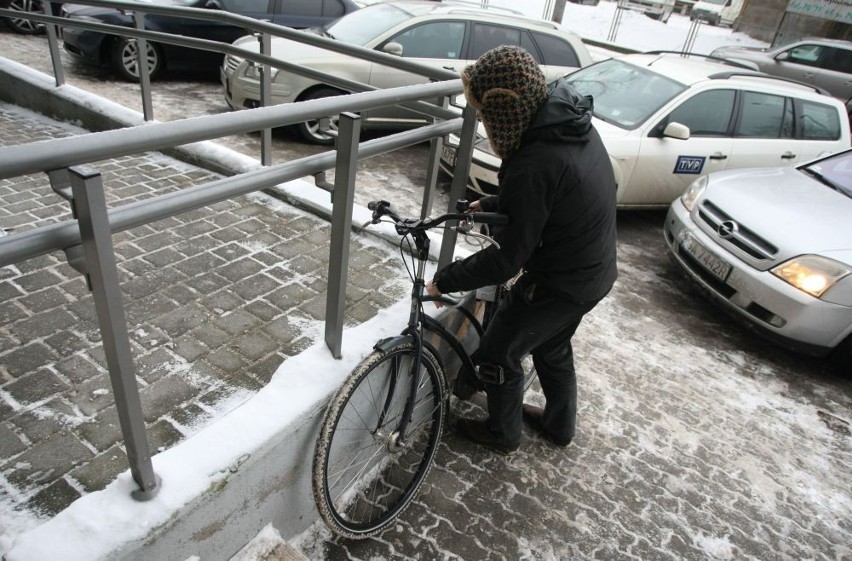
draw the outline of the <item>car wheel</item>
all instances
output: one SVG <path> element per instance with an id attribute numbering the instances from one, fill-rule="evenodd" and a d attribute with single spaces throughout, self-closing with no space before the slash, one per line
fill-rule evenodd
<path id="1" fill-rule="evenodd" d="M 312 120 L 297 124 L 298 133 L 309 143 L 320 145 L 330 145 L 334 143 L 334 136 L 324 133 L 320 130 L 320 120 Z M 299 98 L 299 101 L 306 101 L 345 94 L 342 91 L 325 87 L 310 91 Z M 329 129 L 336 132 L 338 128 L 339 115 L 334 115 L 329 118 Z"/>
<path id="2" fill-rule="evenodd" d="M 138 48 L 136 41 L 130 38 L 120 38 L 114 42 L 110 55 L 112 67 L 117 74 L 126 80 L 136 82 L 140 79 L 139 75 Z M 164 59 L 158 47 L 150 42 L 147 42 L 147 61 L 150 80 L 154 79 L 160 74 L 165 63 Z"/>
<path id="3" fill-rule="evenodd" d="M 23 18 L 15 18 L 14 17 L 6 20 L 9 27 L 14 31 L 21 34 L 34 35 L 44 33 L 45 29 L 43 24 Z M 9 9 L 22 12 L 43 13 L 43 9 L 41 1 L 33 0 L 12 0 L 8 7 Z"/>

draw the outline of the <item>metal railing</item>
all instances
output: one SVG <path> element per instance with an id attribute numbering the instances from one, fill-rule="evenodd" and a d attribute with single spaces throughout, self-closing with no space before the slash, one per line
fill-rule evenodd
<path id="1" fill-rule="evenodd" d="M 71 203 L 72 219 L 0 238 L 0 266 L 7 266 L 57 250 L 63 251 L 72 267 L 84 275 L 93 294 L 121 429 L 133 478 L 140 488 L 132 493 L 139 501 L 154 497 L 159 487 L 148 447 L 111 236 L 117 232 L 335 168 L 335 185 L 318 185 L 332 192 L 332 205 L 325 340 L 332 354 L 340 359 L 354 192 L 355 169 L 359 160 L 429 140 L 431 144 L 422 214 L 430 212 L 443 136 L 462 130 L 456 170 L 450 192 L 450 201 L 462 197 L 465 191 L 477 119 L 472 108 L 459 113 L 424 100 L 447 99 L 463 91 L 455 74 L 380 53 L 223 12 L 101 0 L 83 0 L 85 4 L 143 12 L 229 21 L 268 35 L 282 36 L 427 76 L 438 82 L 260 108 L 220 115 L 206 116 L 0 148 L 0 179 L 41 172 L 47 173 L 53 190 Z M 335 149 L 282 164 L 265 166 L 259 169 L 107 210 L 101 176 L 90 162 L 289 125 L 340 113 L 340 126 Z M 353 91 L 376 90 L 370 86 L 345 81 L 262 55 L 254 55 L 225 44 L 152 32 L 137 27 L 130 28 L 64 20 L 48 15 L 33 15 L 31 19 L 47 24 L 57 87 L 64 83 L 53 26 L 60 22 L 126 36 L 239 55 L 263 65 L 300 73 Z M 360 119 L 356 112 L 396 104 L 430 115 L 433 124 L 360 143 Z M 456 235 L 451 232 L 445 235 L 440 261 L 444 264 L 451 259 Z M 150 106 L 150 83 L 142 79 L 143 106 Z M 0 16 L 9 15 L 9 10 L 0 9 Z"/>

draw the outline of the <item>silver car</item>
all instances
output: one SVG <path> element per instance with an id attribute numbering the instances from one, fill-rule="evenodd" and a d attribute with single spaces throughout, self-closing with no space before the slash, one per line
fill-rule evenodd
<path id="1" fill-rule="evenodd" d="M 591 56 L 579 36 L 552 22 L 527 18 L 513 11 L 476 9 L 467 3 L 412 1 L 375 3 L 342 17 L 326 27 L 313 30 L 323 36 L 346 43 L 400 56 L 436 68 L 459 71 L 490 49 L 502 44 L 521 45 L 540 63 L 542 70 L 550 80 L 591 63 Z M 271 40 L 272 57 L 342 78 L 383 89 L 428 82 L 426 77 L 290 40 L 276 37 Z M 221 73 L 227 103 L 233 110 L 260 106 L 260 74 L 258 66 L 243 58 L 227 55 Z M 320 81 L 283 70 L 272 70 L 271 100 L 273 104 L 295 102 L 348 93 Z M 382 129 L 421 126 L 427 122 L 425 117 L 398 106 L 362 112 L 362 128 Z M 319 129 L 317 120 L 296 127 L 304 139 L 316 144 L 332 144 L 333 138 Z M 259 49 L 257 38 L 248 37 L 235 41 L 234 46 L 256 54 Z M 336 128 L 336 119 L 331 118 L 331 129 Z"/>
<path id="2" fill-rule="evenodd" d="M 664 226 L 665 241 L 671 258 L 721 306 L 762 334 L 795 351 L 818 356 L 829 356 L 846 373 L 852 373 L 852 150 L 847 150 L 800 166 L 745 169 L 710 174 L 697 179 L 683 195 L 671 204 Z"/>
<path id="3" fill-rule="evenodd" d="M 721 47 L 714 50 L 712 56 L 756 64 L 762 72 L 819 86 L 841 100 L 852 102 L 852 42 L 839 40 L 816 38 L 806 39 L 782 46 L 768 49 L 741 47 Z"/>

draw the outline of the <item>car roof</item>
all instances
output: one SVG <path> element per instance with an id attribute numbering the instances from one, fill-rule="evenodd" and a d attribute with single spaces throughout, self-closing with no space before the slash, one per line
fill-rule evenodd
<path id="1" fill-rule="evenodd" d="M 481 4 L 462 0 L 444 0 L 439 2 L 424 0 L 401 0 L 388 3 L 408 12 L 416 17 L 422 17 L 436 15 L 449 15 L 472 16 L 486 19 L 492 22 L 519 27 L 534 28 L 570 34 L 571 32 L 554 22 L 524 16 L 521 12 L 508 8 L 497 8 L 493 7 L 481 8 Z"/>
<path id="2" fill-rule="evenodd" d="M 753 85 L 759 84 L 778 90 L 795 90 L 800 97 L 814 96 L 818 98 L 831 97 L 828 93 L 813 85 L 798 82 L 774 76 L 747 68 L 735 62 L 701 55 L 655 51 L 651 52 L 625 55 L 617 58 L 623 61 L 650 69 L 668 78 L 691 87 L 699 83 L 722 79 L 740 82 L 748 81 Z"/>

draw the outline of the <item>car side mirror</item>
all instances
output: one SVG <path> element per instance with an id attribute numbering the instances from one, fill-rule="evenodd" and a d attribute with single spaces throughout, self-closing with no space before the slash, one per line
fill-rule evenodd
<path id="1" fill-rule="evenodd" d="M 204 4 L 204 8 L 208 9 L 221 10 L 223 9 L 221 3 L 217 0 L 209 0 Z"/>
<path id="2" fill-rule="evenodd" d="M 382 51 L 389 54 L 402 57 L 403 53 L 403 47 L 400 43 L 396 42 L 389 42 L 383 46 Z"/>
<path id="3" fill-rule="evenodd" d="M 780 62 L 789 60 L 790 55 L 788 50 L 778 54 L 775 58 L 775 60 Z"/>
<path id="4" fill-rule="evenodd" d="M 663 132 L 663 137 L 668 137 L 683 140 L 688 140 L 690 137 L 690 130 L 687 126 L 677 122 L 670 122 L 665 128 Z"/>

